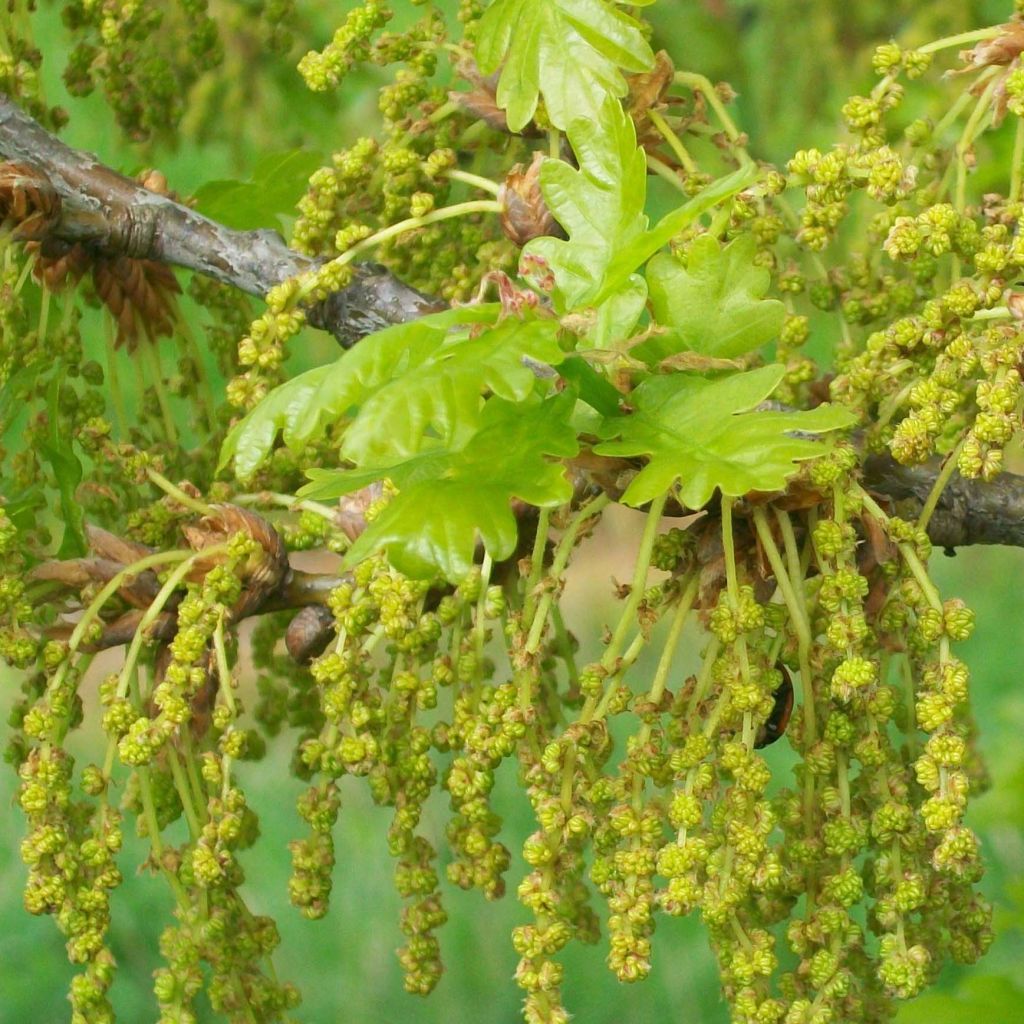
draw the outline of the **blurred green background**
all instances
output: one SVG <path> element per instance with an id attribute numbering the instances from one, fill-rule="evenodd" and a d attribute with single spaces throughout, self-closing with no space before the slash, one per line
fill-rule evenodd
<path id="1" fill-rule="evenodd" d="M 262 839 L 243 859 L 252 908 L 276 917 L 284 939 L 275 963 L 281 976 L 298 982 L 305 996 L 298 1020 L 328 1024 L 415 1022 L 517 1022 L 520 1010 L 509 931 L 526 917 L 512 895 L 492 905 L 473 894 L 446 890 L 451 921 L 440 933 L 447 973 L 427 1000 L 405 995 L 393 950 L 400 944 L 399 909 L 384 839 L 390 812 L 373 806 L 359 781 L 345 780 L 343 810 L 336 832 L 338 866 L 331 912 L 323 922 L 309 923 L 287 904 L 288 841 L 302 831 L 293 803 L 302 786 L 287 775 L 288 736 L 275 741 L 264 764 L 241 766 L 242 781 L 262 822 Z M 811 0 L 662 0 L 647 12 L 677 65 L 730 81 L 739 93 L 735 111 L 756 155 L 782 161 L 794 148 L 830 144 L 843 99 L 869 82 L 871 46 L 892 36 L 911 44 L 1006 19 L 1010 2 L 851 1 L 841 5 Z M 933 569 L 945 593 L 961 595 L 977 613 L 978 629 L 962 650 L 973 671 L 974 703 L 994 786 L 970 812 L 990 866 L 982 888 L 996 906 L 996 941 L 988 957 L 974 969 L 947 968 L 937 989 L 902 1010 L 899 1024 L 1010 1024 L 1024 1019 L 1024 688 L 1020 680 L 1024 551 L 966 550 L 953 559 L 936 556 Z M 100 96 L 74 100 L 65 95 L 60 76 L 69 42 L 56 6 L 42 2 L 32 21 L 49 102 L 65 104 L 72 116 L 64 137 L 127 172 L 158 165 L 178 192 L 187 196 L 212 179 L 248 179 L 265 153 L 296 148 L 324 155 L 367 132 L 376 117 L 377 72 L 356 75 L 334 96 L 311 96 L 293 71 L 295 56 L 257 60 L 268 90 L 231 109 L 230 130 L 197 129 L 176 148 L 135 148 L 121 140 Z M 655 939 L 655 970 L 649 982 L 626 988 L 605 969 L 601 946 L 567 953 L 566 1004 L 584 1024 L 656 1021 L 725 1024 L 714 967 L 698 922 L 661 919 Z M 20 907 L 24 872 L 17 852 L 24 820 L 14 804 L 15 779 L 9 769 L 0 774 L 0 806 L 7 808 L 0 853 L 0 1024 L 55 1024 L 68 1018 L 65 990 L 72 973 L 53 922 L 28 917 Z M 127 842 L 122 858 L 127 883 L 115 896 L 112 945 L 120 967 L 113 997 L 120 1021 L 143 1022 L 156 1017 L 150 987 L 159 933 L 170 914 L 170 900 L 160 880 L 135 874 L 142 844 Z M 594 586 L 576 587 L 574 627 L 593 636 L 608 610 L 593 594 L 611 595 L 610 576 L 624 573 L 611 552 L 625 550 L 634 532 L 628 512 L 613 520 L 598 543 L 591 542 L 584 572 Z M 503 839 L 515 856 L 509 879 L 519 877 L 521 840 L 532 828 L 529 808 L 506 772 L 497 803 L 509 810 Z M 353 3 L 299 2 L 305 36 L 295 52 L 322 45 Z M 321 361 L 334 352 L 330 340 L 307 332 L 297 346 L 297 364 Z M 428 806 L 428 827 L 436 836 L 444 829 L 445 805 L 436 797 Z M 0 708 L 6 714 L 17 686 L 10 675 L 1 675 Z M 789 764 L 784 743 L 768 752 L 783 772 Z M 401 19 L 416 16 L 412 4 L 395 1 Z"/>

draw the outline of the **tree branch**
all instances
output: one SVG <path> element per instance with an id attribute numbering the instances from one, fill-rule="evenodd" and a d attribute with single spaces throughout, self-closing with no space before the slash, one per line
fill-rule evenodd
<path id="1" fill-rule="evenodd" d="M 0 157 L 36 168 L 60 200 L 59 214 L 46 235 L 68 243 L 84 242 L 104 253 L 149 259 L 184 267 L 262 298 L 275 284 L 316 267 L 318 261 L 288 248 L 276 232 L 269 230 L 243 231 L 232 230 L 167 197 L 151 191 L 99 162 L 94 156 L 65 145 L 0 93 Z M 992 483 L 963 479 L 956 474 L 946 488 L 927 529 L 934 544 L 947 548 L 978 544 L 1024 545 L 1024 477 L 1004 474 Z M 306 312 L 311 323 L 332 333 L 346 348 L 368 333 L 394 323 L 409 321 L 445 307 L 444 303 L 410 288 L 378 264 L 358 264 L 355 282 Z M 901 466 L 888 456 L 870 456 L 864 466 L 864 484 L 878 494 L 920 510 L 940 469 L 936 463 L 913 467 Z M 609 474 L 605 459 L 594 465 L 573 467 L 586 487 L 598 486 L 615 496 L 621 489 Z M 286 598 L 285 605 L 303 603 Z"/>
<path id="2" fill-rule="evenodd" d="M 47 229 L 47 237 L 68 243 L 85 243 L 103 253 L 159 261 L 191 270 L 260 297 L 284 280 L 317 268 L 319 261 L 288 248 L 278 233 L 271 230 L 239 231 L 227 228 L 178 202 L 150 190 L 99 162 L 93 155 L 69 147 L 18 108 L 10 98 L 0 92 L 0 157 L 36 169 L 60 200 L 59 214 Z M 332 333 L 346 347 L 371 332 L 394 323 L 412 320 L 446 306 L 408 286 L 376 263 L 358 264 L 354 283 L 306 312 L 311 323 Z"/>
<path id="3" fill-rule="evenodd" d="M 1024 476 L 1004 472 L 992 482 L 964 478 L 955 472 L 944 489 L 927 527 L 927 532 L 933 544 L 946 549 L 983 544 L 998 544 L 1024 547 Z M 898 504 L 898 512 L 910 520 L 918 517 L 942 468 L 942 459 L 935 459 L 917 466 L 903 466 L 887 454 L 869 455 L 862 467 L 862 485 L 880 498 Z M 569 461 L 569 474 L 578 501 L 598 488 L 615 500 L 619 500 L 641 467 L 635 460 L 600 456 L 586 452 Z M 692 511 L 670 500 L 665 515 L 672 517 L 692 516 Z M 709 511 L 715 515 L 717 499 L 713 499 Z"/>
<path id="4" fill-rule="evenodd" d="M 980 544 L 1024 545 L 1024 477 L 1006 472 L 990 482 L 967 479 L 955 473 L 944 489 L 926 530 L 934 545 L 948 549 Z M 863 465 L 864 483 L 867 488 L 896 502 L 907 502 L 918 511 L 924 504 L 941 468 L 941 460 L 936 460 L 917 466 L 903 466 L 886 454 L 869 456 Z"/>

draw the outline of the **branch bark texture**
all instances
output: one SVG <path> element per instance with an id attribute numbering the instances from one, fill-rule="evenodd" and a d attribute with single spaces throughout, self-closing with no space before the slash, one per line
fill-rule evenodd
<path id="1" fill-rule="evenodd" d="M 89 153 L 69 147 L 17 107 L 9 97 L 0 93 L 0 157 L 37 169 L 60 199 L 60 212 L 47 236 L 68 243 L 85 243 L 105 254 L 152 260 L 185 268 L 262 298 L 280 282 L 317 267 L 319 261 L 290 249 L 274 230 L 239 231 L 229 228 L 111 169 Z M 312 323 L 332 333 L 345 346 L 384 326 L 420 317 L 445 306 L 403 283 L 378 264 L 358 264 L 354 283 L 307 312 Z"/>
<path id="2" fill-rule="evenodd" d="M 1024 477 L 1014 474 L 1004 473 L 991 482 L 967 479 L 956 473 L 945 487 L 926 530 L 933 544 L 948 549 L 977 544 L 996 544 L 1024 547 Z M 868 456 L 863 468 L 865 485 L 871 490 L 896 502 L 907 502 L 918 511 L 924 505 L 941 468 L 939 460 L 916 466 L 903 466 L 887 454 Z"/>

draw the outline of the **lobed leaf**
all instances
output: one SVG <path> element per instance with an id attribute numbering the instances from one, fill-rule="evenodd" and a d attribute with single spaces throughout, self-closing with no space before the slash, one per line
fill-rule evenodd
<path id="1" fill-rule="evenodd" d="M 561 353 L 553 343 L 553 321 L 506 321 L 489 342 L 487 329 L 496 322 L 501 308 L 495 303 L 447 310 L 371 334 L 332 364 L 310 370 L 275 389 L 230 431 L 221 450 L 220 467 L 232 463 L 237 478 L 247 480 L 271 451 L 279 433 L 287 446 L 296 451 L 320 436 L 337 420 L 356 409 L 356 436 L 347 449 L 355 454 L 375 452 L 393 443 L 384 438 L 386 431 L 394 431 L 393 442 L 399 454 L 408 454 L 417 444 L 428 425 L 450 430 L 466 410 L 478 415 L 481 387 L 490 387 L 498 376 L 508 376 L 508 383 L 497 385 L 507 394 L 523 395 L 527 380 L 534 381 L 531 371 L 521 364 L 523 354 L 540 361 L 561 359 Z M 370 414 L 357 426 L 362 405 L 370 405 Z M 483 326 L 485 332 L 474 339 L 469 328 Z M 387 417 L 375 425 L 375 416 Z M 432 387 L 421 386 L 429 378 Z M 450 368 L 451 380 L 444 379 Z"/>
<path id="2" fill-rule="evenodd" d="M 559 367 L 559 374 L 576 389 L 581 400 L 608 418 L 617 414 L 622 396 L 606 377 L 599 373 L 581 356 L 575 355 L 566 359 Z"/>
<path id="3" fill-rule="evenodd" d="M 715 380 L 686 372 L 648 378 L 632 394 L 633 413 L 606 418 L 601 435 L 609 439 L 596 447 L 597 453 L 629 457 L 646 456 L 649 460 L 624 493 L 623 502 L 637 507 L 677 487 L 679 500 L 685 506 L 696 510 L 706 504 L 716 489 L 728 496 L 738 497 L 749 492 L 781 490 L 796 470 L 795 463 L 823 454 L 823 444 L 804 435 L 828 432 L 850 426 L 856 418 L 842 407 L 826 405 L 804 412 L 751 411 L 768 397 L 781 380 L 786 368 L 773 365 Z"/>
<path id="4" fill-rule="evenodd" d="M 667 333 L 653 337 L 633 351 L 635 356 L 654 362 L 684 350 L 719 358 L 735 358 L 757 349 L 778 335 L 785 317 L 785 307 L 781 301 L 765 298 L 770 282 L 770 272 L 754 263 L 756 244 L 752 235 L 741 236 L 724 247 L 712 235 L 703 235 L 692 241 L 685 264 L 669 254 L 658 254 L 649 263 L 646 273 L 654 316 Z"/>
<path id="5" fill-rule="evenodd" d="M 568 234 L 568 240 L 544 237 L 533 240 L 524 250 L 524 256 L 536 256 L 549 265 L 556 279 L 557 297 L 566 311 L 599 305 L 626 288 L 643 302 L 646 297 L 646 283 L 635 273 L 660 248 L 709 209 L 753 182 L 757 172 L 753 166 L 742 168 L 716 182 L 689 201 L 665 216 L 650 230 L 644 209 L 646 200 L 646 160 L 643 150 L 637 146 L 634 124 L 617 101 L 608 98 L 596 118 L 575 118 L 566 132 L 580 165 L 578 170 L 561 160 L 545 159 L 540 171 L 541 189 L 549 209 Z"/>
<path id="6" fill-rule="evenodd" d="M 548 118 L 557 128 L 566 128 L 572 118 L 597 119 L 605 96 L 624 96 L 628 87 L 621 70 L 640 72 L 653 64 L 653 54 L 636 21 L 604 0 L 494 0 L 479 22 L 476 53 L 478 63 L 485 76 L 501 70 L 496 97 L 513 131 L 519 131 L 533 118 L 539 96 L 543 95 Z"/>
<path id="7" fill-rule="evenodd" d="M 548 263 L 555 275 L 558 291 L 566 309 L 576 309 L 587 304 L 600 289 L 616 250 L 643 235 L 648 223 L 644 210 L 646 194 L 646 163 L 644 153 L 637 147 L 634 124 L 615 100 L 607 100 L 596 119 L 574 118 L 567 133 L 580 165 L 578 170 L 561 160 L 546 159 L 540 169 L 541 189 L 548 207 L 570 237 L 566 240 L 543 236 L 529 243 L 523 255 L 536 255 Z M 637 268 L 630 266 L 617 283 L 624 283 Z"/>
<path id="8" fill-rule="evenodd" d="M 510 503 L 515 497 L 538 507 L 555 507 L 568 501 L 573 491 L 562 466 L 550 459 L 571 457 L 579 451 L 575 431 L 570 422 L 576 395 L 569 391 L 547 399 L 512 402 L 496 397 L 485 402 L 479 430 L 460 447 L 445 447 L 419 453 L 406 461 L 351 470 L 309 470 L 311 482 L 298 493 L 303 496 L 330 500 L 387 477 L 399 490 L 348 551 L 347 562 L 353 564 L 383 548 L 396 569 L 416 578 L 429 578 L 438 574 L 455 583 L 473 566 L 477 536 L 495 561 L 512 555 L 519 532 Z"/>
<path id="9" fill-rule="evenodd" d="M 357 463 L 409 457 L 419 451 L 428 430 L 444 445 L 458 446 L 476 431 L 480 421 L 482 388 L 509 401 L 523 401 L 537 385 L 537 375 L 528 363 L 555 365 L 564 358 L 557 339 L 560 324 L 554 319 L 523 320 L 509 317 L 475 337 L 449 334 L 420 362 L 381 384 L 359 410 L 345 434 L 341 450 L 342 457 Z"/>
<path id="10" fill-rule="evenodd" d="M 605 284 L 592 301 L 599 302 L 627 275 L 640 267 L 654 254 L 706 212 L 750 185 L 757 179 L 757 168 L 751 163 L 713 182 L 690 200 L 663 216 L 652 229 L 637 236 L 628 243 L 617 248 L 607 268 Z"/>

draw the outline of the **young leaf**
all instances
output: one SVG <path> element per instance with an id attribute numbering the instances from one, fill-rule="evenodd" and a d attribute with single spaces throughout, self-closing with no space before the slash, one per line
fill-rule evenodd
<path id="1" fill-rule="evenodd" d="M 205 215 L 238 230 L 246 230 L 271 227 L 281 229 L 280 215 L 291 213 L 307 186 L 309 177 L 324 161 L 320 154 L 303 149 L 294 149 L 281 152 L 268 154 L 258 161 L 249 181 L 228 180 L 212 180 L 204 183 L 196 192 L 194 198 L 198 210 Z"/>
<path id="2" fill-rule="evenodd" d="M 625 503 L 639 506 L 679 484 L 679 501 L 688 508 L 699 509 L 709 500 L 716 489 L 736 498 L 750 491 L 779 491 L 796 469 L 794 463 L 823 454 L 824 445 L 803 435 L 827 432 L 851 425 L 856 418 L 842 407 L 825 405 L 809 411 L 751 411 L 771 394 L 785 372 L 782 365 L 773 365 L 716 380 L 685 373 L 650 377 L 630 396 L 634 412 L 606 419 L 602 434 L 613 439 L 596 446 L 597 453 L 621 456 L 646 456 L 650 459 L 622 496 Z"/>
<path id="3" fill-rule="evenodd" d="M 48 429 L 44 440 L 39 444 L 40 452 L 52 467 L 59 492 L 61 510 L 65 528 L 57 557 L 62 559 L 84 555 L 87 548 L 84 531 L 84 512 L 75 495 L 76 490 L 83 477 L 82 464 L 74 452 L 70 436 L 60 430 L 59 409 L 60 388 L 65 374 L 61 372 L 53 377 L 47 391 Z"/>
<path id="4" fill-rule="evenodd" d="M 646 163 L 643 151 L 637 147 L 634 124 L 615 100 L 607 99 L 596 118 L 574 118 L 567 133 L 581 169 L 577 170 L 562 160 L 546 159 L 540 169 L 541 188 L 548 207 L 569 235 L 568 241 L 544 236 L 529 243 L 523 255 L 538 255 L 550 265 L 566 309 L 576 309 L 587 304 L 603 285 L 606 271 L 616 250 L 644 234 L 648 223 L 644 210 L 646 191 Z M 638 267 L 631 265 L 618 283 L 624 282 Z"/>
<path id="5" fill-rule="evenodd" d="M 560 160 L 545 159 L 540 171 L 541 188 L 548 207 L 570 237 L 566 240 L 544 237 L 533 240 L 524 250 L 524 256 L 535 255 L 545 261 L 554 273 L 561 305 L 569 311 L 600 304 L 628 283 L 633 291 L 647 296 L 642 278 L 630 278 L 655 252 L 707 210 L 751 183 L 756 175 L 755 167 L 743 168 L 719 180 L 679 208 L 670 212 L 650 231 L 644 209 L 646 198 L 646 161 L 643 151 L 637 147 L 634 124 L 616 101 L 608 98 L 596 118 L 574 118 L 567 133 L 581 169 L 577 170 Z"/>
<path id="6" fill-rule="evenodd" d="M 785 317 L 785 307 L 780 301 L 764 298 L 770 283 L 770 273 L 753 262 L 756 245 L 752 235 L 743 235 L 724 247 L 712 236 L 705 235 L 693 240 L 685 264 L 667 254 L 658 254 L 650 261 L 646 272 L 655 319 L 668 332 L 651 338 L 632 352 L 638 357 L 654 362 L 680 351 L 687 350 L 718 358 L 734 358 L 755 350 L 777 336 Z"/>
<path id="7" fill-rule="evenodd" d="M 233 461 L 235 474 L 241 481 L 249 478 L 268 455 L 280 431 L 287 447 L 297 450 L 325 433 L 329 425 L 363 402 L 386 383 L 421 366 L 442 346 L 449 331 L 464 324 L 493 324 L 501 310 L 496 303 L 448 310 L 407 323 L 392 326 L 367 337 L 332 364 L 310 370 L 275 389 L 229 432 L 221 450 L 220 469 Z"/>
<path id="8" fill-rule="evenodd" d="M 580 399 L 607 418 L 617 415 L 622 396 L 611 383 L 580 356 L 574 355 L 563 361 L 559 368 L 560 375 L 576 388 Z"/>
<path id="9" fill-rule="evenodd" d="M 429 429 L 442 445 L 458 447 L 476 431 L 480 421 L 482 388 L 510 401 L 523 401 L 537 385 L 538 377 L 523 357 L 537 364 L 558 364 L 564 356 L 557 340 L 559 325 L 555 319 L 521 320 L 512 316 L 472 338 L 465 331 L 443 337 L 439 344 L 416 366 L 400 367 L 391 379 L 382 383 L 361 407 L 345 433 L 341 456 L 358 464 L 410 457 L 421 449 L 425 433 Z"/>
<path id="10" fill-rule="evenodd" d="M 439 574 L 454 582 L 463 577 L 473 564 L 477 535 L 495 561 L 510 556 L 516 546 L 517 526 L 510 504 L 514 497 L 540 507 L 555 507 L 569 500 L 573 491 L 562 466 L 549 459 L 572 457 L 578 450 L 575 432 L 569 422 L 576 397 L 570 390 L 546 400 L 515 403 L 494 397 L 485 404 L 478 431 L 463 447 L 429 450 L 401 463 L 347 471 L 310 470 L 311 483 L 298 493 L 321 499 L 335 498 L 381 478 L 388 478 L 400 490 L 351 547 L 346 559 L 351 565 L 377 550 L 385 549 L 392 564 L 401 572 L 423 579 Z"/>
<path id="11" fill-rule="evenodd" d="M 593 322 L 583 335 L 579 348 L 607 349 L 619 347 L 623 341 L 633 335 L 647 305 L 647 283 L 640 274 L 631 274 L 621 287 L 612 293 L 595 308 Z"/>
<path id="12" fill-rule="evenodd" d="M 254 408 L 230 430 L 222 445 L 218 466 L 218 472 L 233 461 L 234 476 L 243 481 L 249 479 L 271 451 L 278 433 L 282 432 L 289 447 L 301 448 L 301 444 L 295 437 L 296 423 L 305 419 L 312 408 L 321 408 L 316 396 L 334 367 L 327 365 L 314 368 L 286 382 L 273 390 Z M 313 430 L 307 439 L 311 439 L 320 430 Z M 317 417 L 317 427 L 322 425 Z"/>
<path id="13" fill-rule="evenodd" d="M 496 97 L 513 132 L 522 129 L 535 114 L 539 93 L 543 95 L 548 117 L 557 128 L 565 128 L 573 117 L 597 118 L 604 96 L 624 96 L 628 88 L 620 69 L 636 73 L 652 66 L 654 56 L 636 21 L 603 0 L 495 0 L 480 20 L 477 37 L 477 61 L 485 76 L 496 72 L 503 64 Z"/>
<path id="14" fill-rule="evenodd" d="M 632 271 L 640 267 L 655 253 L 707 211 L 750 185 L 757 179 L 757 168 L 751 163 L 713 182 L 686 203 L 664 215 L 652 229 L 643 233 L 616 251 L 605 273 L 605 284 L 592 301 L 596 303 L 602 301 L 612 289 Z"/>
<path id="15" fill-rule="evenodd" d="M 31 394 L 39 376 L 50 364 L 46 359 L 39 359 L 34 362 L 22 367 L 10 374 L 0 387 L 0 437 L 11 427 L 11 422 L 25 406 L 25 399 Z"/>
<path id="16" fill-rule="evenodd" d="M 48 506 L 46 491 L 42 484 L 37 481 L 30 484 L 27 488 L 15 493 L 5 493 L 3 506 L 6 517 L 20 530 L 30 530 L 45 513 Z"/>

